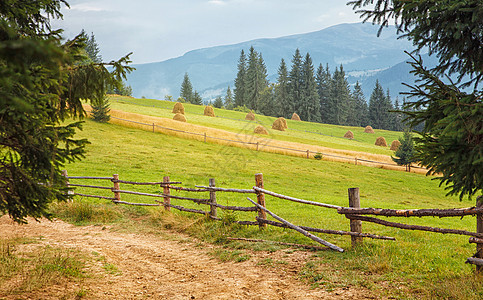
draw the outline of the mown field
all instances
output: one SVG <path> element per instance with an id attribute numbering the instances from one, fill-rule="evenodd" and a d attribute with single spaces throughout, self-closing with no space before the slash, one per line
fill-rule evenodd
<path id="1" fill-rule="evenodd" d="M 375 134 L 370 134 L 364 133 L 364 128 L 360 127 L 351 127 L 287 120 L 289 129 L 283 132 L 274 130 L 271 130 L 271 126 L 276 118 L 260 115 L 256 115 L 256 119 L 257 123 L 245 121 L 246 113 L 242 112 L 214 108 L 215 112 L 216 118 L 208 118 L 203 116 L 204 106 L 202 106 L 184 103 L 186 119 L 188 123 L 225 130 L 237 133 L 253 134 L 254 127 L 260 124 L 269 130 L 269 137 L 276 140 L 296 142 L 312 145 L 318 145 L 336 149 L 359 151 L 377 154 L 390 155 L 394 153 L 387 147 L 374 146 L 376 138 L 383 135 L 389 146 L 392 141 L 398 139 L 402 134 L 398 132 L 383 130 L 375 130 Z M 128 112 L 138 113 L 143 115 L 160 117 L 172 119 L 173 115 L 171 112 L 175 102 L 149 99 L 141 99 L 119 96 L 110 96 L 111 108 Z M 343 138 L 344 134 L 350 129 L 354 134 L 354 139 L 350 140 Z"/>
<path id="2" fill-rule="evenodd" d="M 83 130 L 78 136 L 91 140 L 85 160 L 65 166 L 70 175 L 107 176 L 118 173 L 121 179 L 136 181 L 159 181 L 168 174 L 175 181 L 182 181 L 184 186 L 207 185 L 209 178 L 215 178 L 219 187 L 248 188 L 254 185 L 254 173 L 263 173 L 267 189 L 295 197 L 344 206 L 348 205 L 347 188 L 360 187 L 362 207 L 402 208 L 447 208 L 472 206 L 474 202 L 467 200 L 460 202 L 456 197 L 447 197 L 436 181 L 422 175 L 326 161 L 309 160 L 301 158 L 201 142 L 110 124 L 100 124 L 87 120 Z M 347 250 L 344 254 L 326 251 L 315 252 L 299 274 L 300 278 L 316 288 L 332 289 L 343 286 L 364 286 L 385 297 L 415 298 L 477 299 L 483 297 L 483 288 L 473 273 L 474 267 L 464 264 L 466 258 L 474 254 L 476 246 L 468 244 L 468 237 L 393 229 L 363 222 L 363 232 L 396 237 L 397 241 L 364 240 L 364 247 L 351 250 L 349 237 L 325 235 L 321 237 Z M 59 205 L 53 208 L 55 213 L 62 218 L 84 224 L 91 222 L 105 222 L 116 223 L 122 228 L 129 224 L 129 230 L 141 230 L 133 224 L 132 219 L 140 220 L 143 229 L 161 227 L 184 231 L 206 241 L 224 245 L 228 251 L 240 253 L 243 249 L 276 250 L 276 246 L 264 244 L 249 244 L 227 241 L 226 236 L 257 238 L 296 243 L 313 243 L 296 232 L 269 227 L 264 231 L 212 221 L 178 212 L 171 213 L 178 219 L 177 223 L 159 212 L 159 208 L 121 208 L 106 201 L 77 198 L 73 204 Z M 295 224 L 330 229 L 349 230 L 349 221 L 332 210 L 296 204 L 266 196 L 267 208 Z M 293 132 L 283 133 L 276 137 L 281 139 L 320 143 L 326 139 L 338 147 L 350 147 L 346 140 L 334 136 L 343 135 L 348 128 L 336 126 L 309 124 L 314 131 L 331 130 L 334 137 Z M 390 221 L 475 231 L 475 217 L 462 218 L 392 218 Z M 202 112 L 202 108 L 185 105 L 189 121 L 208 126 L 221 127 L 227 130 L 241 130 L 228 119 L 203 117 L 194 113 Z M 113 101 L 112 108 L 129 110 L 147 114 L 172 116 L 170 110 L 148 106 L 150 100 L 142 99 L 132 101 L 142 101 L 143 106 Z M 217 193 L 218 202 L 225 205 L 249 205 L 244 195 Z M 223 219 L 254 220 L 255 214 L 226 214 L 219 212 Z M 154 200 L 122 194 L 122 200 L 134 202 L 150 202 Z M 122 185 L 121 188 L 153 193 L 159 192 L 161 188 L 132 188 Z M 389 153 L 387 149 L 379 149 L 360 138 L 361 147 Z M 90 211 L 90 218 L 76 217 L 76 207 Z M 239 118 L 242 113 L 217 110 L 216 114 Z M 173 200 L 173 204 L 182 204 L 200 209 L 198 205 Z M 400 134 L 388 132 L 387 140 L 395 138 Z M 289 120 L 289 128 L 295 126 Z M 78 192 L 88 192 L 84 188 Z M 129 223 L 124 218 L 132 218 Z"/>

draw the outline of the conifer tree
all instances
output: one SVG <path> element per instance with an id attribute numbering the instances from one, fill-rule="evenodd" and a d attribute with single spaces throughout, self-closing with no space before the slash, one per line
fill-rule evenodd
<path id="1" fill-rule="evenodd" d="M 288 88 L 288 71 L 284 60 L 282 57 L 278 72 L 277 84 L 275 90 L 274 116 L 278 117 L 282 116 L 286 117 L 290 114 L 289 105 L 290 101 Z"/>
<path id="2" fill-rule="evenodd" d="M 328 120 L 330 124 L 342 125 L 346 125 L 348 113 L 349 100 L 350 96 L 350 92 L 349 85 L 345 76 L 345 72 L 342 65 L 340 65 L 340 69 L 336 68 L 333 76 L 331 97 L 329 98 L 328 109 Z"/>
<path id="3" fill-rule="evenodd" d="M 328 63 L 326 66 L 325 71 L 321 63 L 317 70 L 316 78 L 318 95 L 319 95 L 320 106 L 320 110 L 321 122 L 325 123 L 329 123 L 329 104 L 331 96 L 332 84 L 332 79 L 329 68 Z"/>
<path id="4" fill-rule="evenodd" d="M 110 105 L 107 96 L 104 96 L 101 102 L 99 103 L 94 103 L 92 104 L 92 108 L 91 115 L 93 120 L 97 122 L 104 123 L 108 122 L 110 119 L 110 114 L 109 116 L 110 109 Z"/>
<path id="5" fill-rule="evenodd" d="M 291 69 L 289 73 L 289 85 L 288 83 L 289 91 L 289 105 L 287 109 L 290 113 L 283 117 L 289 118 L 293 112 L 297 112 L 300 110 L 302 99 L 302 92 L 303 72 L 303 68 L 302 57 L 298 48 L 297 48 L 293 56 Z"/>
<path id="6" fill-rule="evenodd" d="M 260 105 L 260 94 L 268 85 L 266 69 L 262 56 L 251 46 L 249 50 L 247 70 L 245 80 L 245 94 L 246 106 L 250 109 L 258 110 Z"/>
<path id="7" fill-rule="evenodd" d="M 263 114 L 269 116 L 276 116 L 274 109 L 275 105 L 275 96 L 274 98 L 275 84 L 271 84 L 264 88 L 260 95 L 260 104 L 258 108 L 258 111 Z"/>
<path id="8" fill-rule="evenodd" d="M 181 85 L 180 93 L 180 97 L 187 101 L 187 102 L 196 104 L 198 103 L 194 103 L 194 101 L 193 87 L 189 78 L 189 77 L 188 73 L 185 73 L 182 84 Z"/>
<path id="9" fill-rule="evenodd" d="M 301 102 L 298 110 L 296 111 L 299 115 L 302 120 L 312 122 L 320 122 L 320 103 L 317 91 L 317 86 L 314 73 L 314 67 L 309 53 L 307 53 L 303 62 L 302 75 L 301 98 Z"/>
<path id="10" fill-rule="evenodd" d="M 395 157 L 391 157 L 393 161 L 402 166 L 406 166 L 406 171 L 411 171 L 411 164 L 417 161 L 415 157 L 415 153 L 414 144 L 411 133 L 407 130 L 405 130 L 403 136 L 399 138 L 401 144 L 398 148 L 394 153 Z"/>
<path id="11" fill-rule="evenodd" d="M 351 97 L 355 103 L 355 121 L 356 121 L 354 126 L 363 126 L 363 127 L 367 126 L 369 122 L 368 119 L 368 107 L 361 87 L 358 81 L 357 81 L 354 87 L 354 89 L 351 95 Z"/>
<path id="12" fill-rule="evenodd" d="M 193 94 L 191 103 L 194 104 L 198 105 L 202 105 L 203 103 L 201 95 L 195 90 Z"/>
<path id="13" fill-rule="evenodd" d="M 83 125 L 76 120 L 86 115 L 81 102 L 86 99 L 91 104 L 99 104 L 99 99 L 104 96 L 107 84 L 114 84 L 123 79 L 132 68 L 125 65 L 130 62 L 129 55 L 108 64 L 90 62 L 85 50 L 86 40 L 81 34 L 66 42 L 60 35 L 60 31 L 52 31 L 50 22 L 51 18 L 61 18 L 61 4 L 68 2 L 51 0 L 29 1 L 2 0 L 0 7 L 0 177 L 0 214 L 8 214 L 15 222 L 26 223 L 28 215 L 35 218 L 51 217 L 48 207 L 53 200 L 64 200 L 68 199 L 66 180 L 61 171 L 66 163 L 78 160 L 84 156 L 87 140 L 74 138 L 76 132 Z M 112 72 L 108 70 L 107 66 L 112 67 Z"/>
<path id="14" fill-rule="evenodd" d="M 369 103 L 369 118 L 370 124 L 373 128 L 380 129 L 391 129 L 391 114 L 389 111 L 393 108 L 390 104 L 390 100 L 384 94 L 382 87 L 377 80 L 375 86 L 370 98 Z"/>
<path id="15" fill-rule="evenodd" d="M 222 108 L 223 106 L 223 100 L 221 96 L 217 96 L 215 99 L 215 101 L 213 103 L 213 107 L 218 108 Z"/>
<path id="16" fill-rule="evenodd" d="M 245 97 L 246 93 L 246 57 L 243 49 L 242 48 L 241 52 L 237 68 L 238 68 L 237 76 L 234 83 L 235 87 L 234 92 L 234 106 L 236 107 L 240 107 L 246 105 L 246 101 Z"/>
<path id="17" fill-rule="evenodd" d="M 81 32 L 81 37 L 85 39 L 85 45 L 86 43 L 85 50 L 86 52 L 90 61 L 96 63 L 100 63 L 102 62 L 102 58 L 100 54 L 100 50 L 98 45 L 95 39 L 95 35 L 92 32 L 90 37 L 89 37 L 84 30 L 83 28 Z"/>
<path id="18" fill-rule="evenodd" d="M 234 103 L 233 96 L 229 85 L 227 88 L 227 90 L 224 99 L 224 105 L 226 109 L 232 110 L 234 107 Z"/>

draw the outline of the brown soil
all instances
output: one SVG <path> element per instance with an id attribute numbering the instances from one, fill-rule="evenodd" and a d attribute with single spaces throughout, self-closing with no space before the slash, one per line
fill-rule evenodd
<path id="1" fill-rule="evenodd" d="M 79 283 L 50 286 L 34 293 L 10 295 L 0 294 L 1 299 L 74 299 L 76 294 L 81 288 L 87 292 L 83 299 L 374 299 L 370 291 L 346 287 L 329 292 L 321 289 L 314 289 L 297 279 L 297 274 L 306 261 L 313 253 L 302 251 L 291 251 L 281 250 L 274 252 L 253 251 L 249 260 L 240 263 L 230 262 L 221 262 L 208 254 L 215 246 L 202 243 L 190 237 L 160 229 L 160 234 L 154 235 L 117 232 L 111 226 L 74 226 L 59 220 L 37 222 L 30 218 L 28 225 L 19 225 L 12 222 L 6 215 L 0 218 L 0 234 L 3 238 L 24 237 L 35 239 L 37 244 L 18 245 L 19 247 L 48 246 L 59 248 L 77 249 L 91 256 L 95 253 L 100 257 L 106 257 L 104 262 L 93 261 L 88 269 L 93 275 Z M 268 258 L 288 263 L 270 267 L 261 263 Z M 119 271 L 115 274 L 108 273 L 101 266 L 105 263 L 115 265 Z"/>

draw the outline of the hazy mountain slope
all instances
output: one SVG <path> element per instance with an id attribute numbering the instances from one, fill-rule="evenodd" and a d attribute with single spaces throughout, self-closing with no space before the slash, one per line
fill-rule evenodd
<path id="1" fill-rule="evenodd" d="M 299 48 L 303 55 L 309 52 L 315 65 L 328 63 L 331 70 L 342 63 L 346 72 L 353 71 L 359 71 L 364 74 L 372 70 L 389 69 L 408 58 L 403 51 L 412 49 L 411 43 L 406 40 L 396 38 L 395 29 L 391 27 L 384 30 L 379 38 L 377 35 L 378 27 L 370 24 L 355 23 L 357 24 L 340 24 L 320 31 L 271 39 L 259 39 L 242 43 L 201 49 L 191 51 L 180 57 L 160 62 L 145 64 L 135 65 L 137 70 L 128 76 L 128 83 L 132 86 L 134 95 L 138 97 L 143 96 L 162 99 L 167 93 L 177 99 L 184 74 L 187 72 L 195 89 L 203 93 L 205 98 L 222 92 L 229 85 L 233 87 L 233 83 L 237 70 L 237 64 L 241 49 L 247 51 L 252 44 L 256 50 L 262 54 L 265 61 L 270 79 L 275 80 L 277 71 L 281 58 L 284 58 L 289 66 L 295 49 Z M 351 79 L 358 79 L 363 83 L 365 76 Z M 372 89 L 364 86 L 365 90 Z M 397 77 L 397 73 L 390 76 Z"/>

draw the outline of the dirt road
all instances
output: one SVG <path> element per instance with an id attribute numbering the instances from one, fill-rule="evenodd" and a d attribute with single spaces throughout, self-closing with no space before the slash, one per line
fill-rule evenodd
<path id="1" fill-rule="evenodd" d="M 144 235 L 116 232 L 109 227 L 95 226 L 74 226 L 58 220 L 37 222 L 31 219 L 27 225 L 15 225 L 7 216 L 0 218 L 0 236 L 5 237 L 28 237 L 36 239 L 38 245 L 48 245 L 55 247 L 80 249 L 85 253 L 104 258 L 97 263 L 91 263 L 88 268 L 95 275 L 84 280 L 81 287 L 75 285 L 51 287 L 45 290 L 25 297 L 31 299 L 45 299 L 74 298 L 75 291 L 81 288 L 87 291 L 83 299 L 366 299 L 366 292 L 349 288 L 328 292 L 321 289 L 312 289 L 297 279 L 297 274 L 304 262 L 311 253 L 302 251 L 278 251 L 274 253 L 255 252 L 249 260 L 240 263 L 230 262 L 221 262 L 208 253 L 215 247 L 203 244 L 189 237 L 170 232 L 159 235 Z M 283 266 L 275 267 L 262 264 L 267 258 L 284 260 Z M 114 266 L 115 272 L 106 272 L 105 265 Z M 20 297 L 12 295 L 12 300 Z"/>

